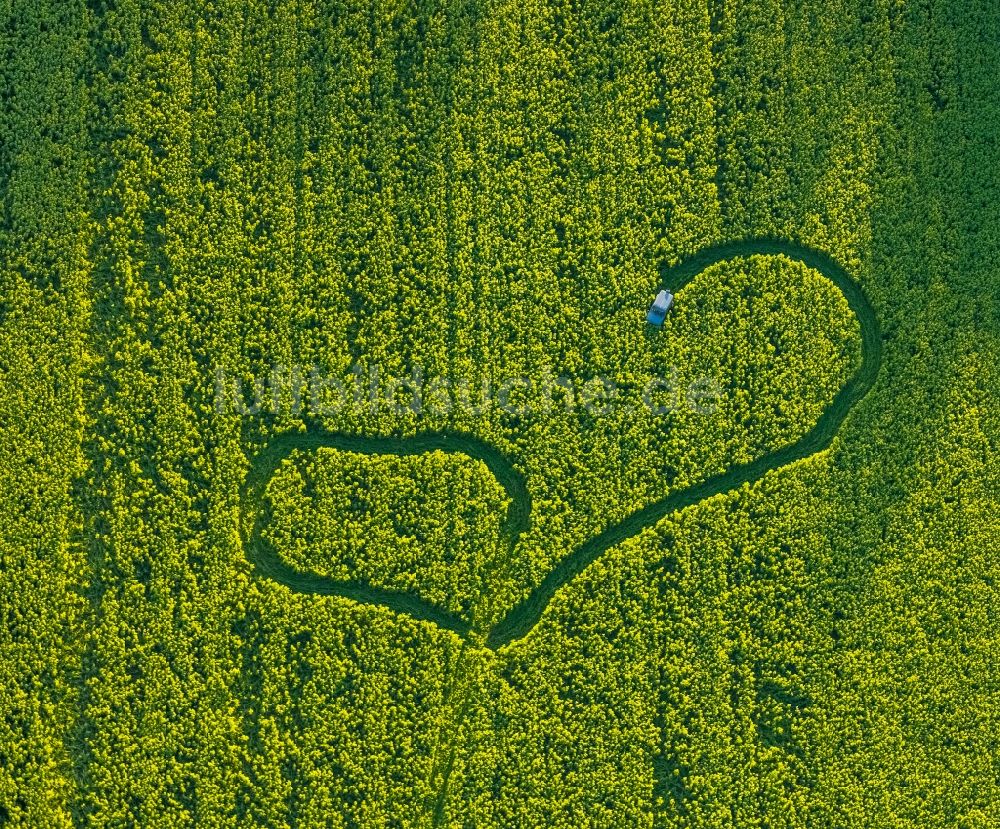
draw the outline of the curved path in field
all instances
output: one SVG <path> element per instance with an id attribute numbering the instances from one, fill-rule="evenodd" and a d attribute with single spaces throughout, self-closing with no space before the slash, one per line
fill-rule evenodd
<path id="1" fill-rule="evenodd" d="M 881 364 L 881 332 L 874 309 L 856 281 L 828 255 L 787 241 L 772 239 L 751 239 L 709 247 L 673 267 L 661 269 L 661 283 L 676 293 L 707 268 L 723 261 L 755 255 L 783 255 L 823 274 L 840 289 L 860 324 L 862 343 L 861 365 L 805 436 L 791 444 L 661 499 L 633 513 L 573 550 L 517 605 L 486 634 L 485 646 L 496 650 L 527 635 L 539 621 L 554 595 L 603 553 L 674 512 L 757 479 L 769 472 L 827 449 L 850 411 L 873 386 Z M 495 448 L 469 435 L 434 433 L 408 438 L 371 438 L 314 430 L 277 436 L 255 458 L 243 490 L 243 535 L 246 554 L 259 573 L 299 592 L 342 596 L 361 602 L 381 605 L 421 620 L 430 621 L 467 639 L 473 631 L 468 622 L 409 593 L 379 589 L 363 583 L 341 581 L 290 567 L 261 536 L 268 517 L 260 508 L 264 489 L 280 463 L 295 450 L 325 447 L 372 454 L 418 455 L 436 449 L 464 454 L 484 462 L 512 499 L 503 528 L 509 553 L 530 521 L 530 499 L 523 478 Z"/>
<path id="2" fill-rule="evenodd" d="M 436 450 L 465 455 L 483 462 L 505 490 L 511 503 L 500 529 L 507 552 L 512 551 L 530 519 L 531 500 L 522 475 L 491 445 L 468 435 L 433 433 L 406 438 L 357 436 L 319 429 L 312 429 L 305 432 L 285 433 L 272 439 L 254 459 L 242 492 L 242 532 L 246 555 L 260 575 L 274 580 L 298 592 L 346 597 L 363 603 L 382 605 L 420 620 L 431 622 L 466 638 L 472 632 L 469 622 L 409 592 L 380 588 L 361 582 L 339 580 L 290 566 L 263 536 L 262 531 L 270 517 L 261 506 L 265 489 L 280 464 L 295 451 L 328 448 L 364 454 L 407 456 L 421 455 Z"/>

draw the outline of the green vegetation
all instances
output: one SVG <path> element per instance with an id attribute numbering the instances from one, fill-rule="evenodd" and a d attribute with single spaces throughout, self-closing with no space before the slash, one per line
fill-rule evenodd
<path id="1" fill-rule="evenodd" d="M 996 219 L 999 13 L 985 0 L 896 4 L 556 2 L 346 5 L 329 1 L 9 0 L 0 36 L 0 654 L 0 826 L 671 827 L 988 827 L 1000 825 L 996 771 L 1000 457 L 1000 220 Z M 365 405 L 296 410 L 296 376 L 254 395 L 275 366 L 317 368 L 328 378 L 365 378 Z M 391 405 L 385 383 L 421 374 L 425 406 Z M 662 330 L 642 322 L 660 284 L 678 292 Z M 444 379 L 473 405 L 429 406 Z M 496 394 L 507 382 L 505 405 L 475 405 L 485 384 Z M 376 368 L 379 400 L 366 397 Z"/>
<path id="2" fill-rule="evenodd" d="M 620 389 L 604 389 L 604 400 L 587 414 L 614 415 L 613 404 L 623 405 L 626 418 L 654 424 L 636 453 L 621 458 L 629 464 L 648 457 L 669 459 L 657 476 L 675 485 L 667 496 L 641 507 L 559 559 L 539 583 L 529 587 L 507 584 L 505 577 L 517 567 L 521 532 L 532 530 L 551 545 L 567 542 L 530 526 L 532 499 L 521 475 L 491 447 L 458 432 L 397 438 L 368 438 L 313 430 L 280 434 L 256 457 L 243 490 L 244 531 L 247 554 L 260 573 L 300 592 L 330 594 L 381 605 L 463 635 L 476 632 L 494 649 L 528 633 L 555 592 L 605 551 L 669 513 L 752 480 L 772 469 L 826 449 L 841 422 L 874 382 L 880 359 L 880 338 L 874 313 L 859 288 L 839 266 L 813 251 L 800 252 L 846 292 L 838 304 L 803 265 L 799 265 L 800 286 L 776 278 L 782 268 L 759 258 L 736 259 L 743 266 L 738 279 L 726 279 L 720 264 L 734 253 L 797 255 L 792 244 L 751 240 L 698 255 L 699 269 L 689 262 L 669 273 L 679 291 L 704 269 L 706 277 L 698 287 L 681 293 L 689 303 L 668 326 L 671 348 L 681 356 L 685 371 L 642 390 L 642 401 L 618 399 Z M 388 554 L 367 542 L 375 526 L 354 526 L 345 512 L 303 511 L 303 498 L 337 497 L 350 512 L 383 486 L 373 479 L 330 493 L 308 472 L 286 481 L 296 449 L 316 451 L 317 447 L 335 447 L 376 454 L 391 452 L 403 458 L 446 448 L 482 458 L 505 486 L 509 499 L 506 522 L 491 533 L 487 520 L 480 518 L 480 545 L 486 565 L 441 565 L 416 564 L 416 545 L 428 546 L 434 520 L 416 532 L 424 539 L 399 538 L 399 525 L 412 526 L 412 500 L 422 476 L 411 463 L 411 482 L 398 481 L 393 489 L 403 502 L 380 509 L 382 520 L 397 526 L 391 543 L 382 535 L 382 549 L 411 560 L 405 567 L 378 561 Z M 685 459 L 674 460 L 678 447 L 697 446 L 697 437 L 711 434 L 740 436 L 741 432 L 799 439 L 753 458 L 739 443 L 727 471 L 692 483 L 675 472 Z M 844 366 L 851 341 L 849 327 L 842 322 L 848 304 L 862 323 L 864 349 L 859 368 L 837 395 L 828 376 L 804 383 L 822 365 Z M 730 378 L 725 392 L 721 387 L 705 398 L 689 375 L 695 370 L 719 372 Z M 353 557 L 350 566 L 316 565 L 306 551 L 312 546 Z M 458 503 L 423 506 L 425 511 L 455 526 Z M 539 408 L 526 401 L 520 416 L 555 419 L 550 398 Z M 464 574 L 476 584 L 459 601 L 445 584 Z M 804 435 L 795 434 L 810 423 L 799 409 L 791 419 L 782 411 L 796 403 L 819 422 Z M 450 549 L 439 529 L 437 544 L 429 544 L 445 559 Z M 745 321 L 738 327 L 730 325 L 726 337 L 712 337 L 731 318 Z M 829 400 L 808 403 L 817 385 Z M 677 401 L 678 389 L 688 390 L 682 406 Z M 666 434 L 656 417 L 669 418 Z M 793 388 L 805 399 L 786 399 Z M 789 296 L 802 304 L 787 308 Z M 567 399 L 575 392 L 560 386 Z M 759 438 L 749 445 L 769 445 Z"/>
<path id="3" fill-rule="evenodd" d="M 483 464 L 471 464 L 439 452 L 417 457 L 367 456 L 321 451 L 315 460 L 302 455 L 288 461 L 270 482 L 267 493 L 270 516 L 262 536 L 297 570 L 313 570 L 326 577 L 413 592 L 470 622 L 475 599 L 488 593 L 489 584 L 483 584 L 484 570 L 507 552 L 500 533 L 500 520 L 506 509 L 504 494 Z"/>

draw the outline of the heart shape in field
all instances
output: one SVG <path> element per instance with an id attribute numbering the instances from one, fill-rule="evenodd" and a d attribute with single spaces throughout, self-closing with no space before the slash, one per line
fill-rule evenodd
<path id="1" fill-rule="evenodd" d="M 662 274 L 664 284 L 678 293 L 699 275 L 729 260 L 778 256 L 819 273 L 839 289 L 862 329 L 859 367 L 816 417 L 813 425 L 796 440 L 674 491 L 623 517 L 560 558 L 541 582 L 520 592 L 521 600 L 486 627 L 477 626 L 473 597 L 460 598 L 439 590 L 429 596 L 390 578 L 378 584 L 369 579 L 345 576 L 344 568 L 321 571 L 308 567 L 301 554 L 283 556 L 266 529 L 275 516 L 274 505 L 266 503 L 266 490 L 289 458 L 325 449 L 377 457 L 414 458 L 434 451 L 484 465 L 506 495 L 507 507 L 504 518 L 496 522 L 498 538 L 491 575 L 503 575 L 503 566 L 530 524 L 531 500 L 523 475 L 496 448 L 472 436 L 446 433 L 426 433 L 410 438 L 369 438 L 315 429 L 282 435 L 272 440 L 255 459 L 243 491 L 243 537 L 247 555 L 259 573 L 300 592 L 343 596 L 360 602 L 382 605 L 497 649 L 529 633 L 558 589 L 570 581 L 605 551 L 675 511 L 758 478 L 769 471 L 825 449 L 851 408 L 872 386 L 880 361 L 880 337 L 874 312 L 858 285 L 829 256 L 782 241 L 757 239 L 710 248 Z M 482 572 L 464 582 L 489 590 Z M 490 570 L 490 562 L 479 561 Z"/>

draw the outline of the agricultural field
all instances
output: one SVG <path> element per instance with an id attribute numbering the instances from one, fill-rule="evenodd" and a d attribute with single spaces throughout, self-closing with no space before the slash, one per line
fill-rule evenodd
<path id="1" fill-rule="evenodd" d="M 352 4 L 331 0 L 4 0 L 0 92 L 0 827 L 185 827 L 794 829 L 1000 829 L 1000 87 L 1000 7 L 989 1 L 470 0 Z M 674 296 L 661 326 L 645 318 L 661 288 Z"/>

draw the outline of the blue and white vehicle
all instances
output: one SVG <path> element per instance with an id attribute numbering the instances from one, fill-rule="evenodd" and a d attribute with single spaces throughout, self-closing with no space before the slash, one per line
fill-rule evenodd
<path id="1" fill-rule="evenodd" d="M 647 313 L 646 319 L 648 323 L 652 324 L 658 327 L 662 325 L 666 315 L 673 302 L 673 296 L 671 292 L 664 289 L 659 292 Z"/>

